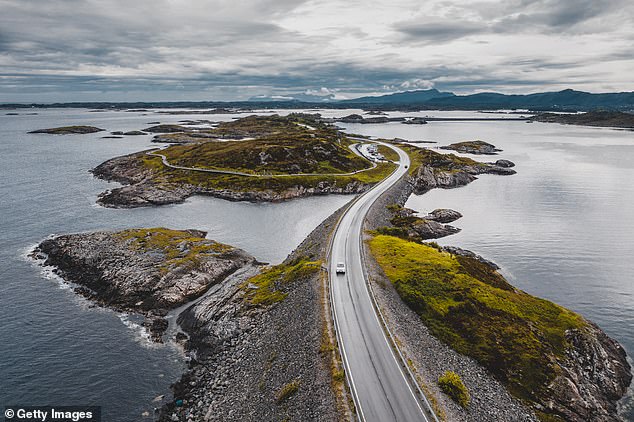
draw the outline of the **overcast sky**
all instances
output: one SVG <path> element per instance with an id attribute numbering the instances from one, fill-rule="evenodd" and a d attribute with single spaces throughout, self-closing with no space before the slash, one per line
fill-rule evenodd
<path id="1" fill-rule="evenodd" d="M 278 95 L 301 92 L 335 95 L 340 98 L 432 87 L 464 94 L 483 91 L 522 93 L 569 88 L 598 92 L 634 90 L 634 2 L 630 0 L 526 0 L 486 1 L 428 0 L 354 1 L 250 0 L 0 0 L 0 102 L 18 101 L 240 100 L 259 94 Z"/>

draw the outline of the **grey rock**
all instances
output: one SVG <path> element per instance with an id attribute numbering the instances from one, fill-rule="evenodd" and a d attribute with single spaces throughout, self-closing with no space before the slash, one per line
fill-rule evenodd
<path id="1" fill-rule="evenodd" d="M 461 213 L 457 211 L 449 209 L 436 209 L 423 218 L 428 220 L 432 220 L 441 223 L 450 223 L 462 217 Z"/>

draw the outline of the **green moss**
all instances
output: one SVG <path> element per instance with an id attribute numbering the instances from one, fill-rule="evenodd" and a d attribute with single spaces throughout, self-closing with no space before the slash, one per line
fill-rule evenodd
<path id="1" fill-rule="evenodd" d="M 390 148 L 384 145 L 379 145 L 378 148 L 378 152 L 384 156 L 387 160 L 394 161 L 399 161 L 400 158 L 397 152 Z"/>
<path id="2" fill-rule="evenodd" d="M 409 171 L 410 175 L 415 173 L 419 168 L 426 165 L 432 167 L 436 170 L 441 171 L 459 171 L 463 167 L 467 166 L 478 167 L 485 167 L 486 164 L 474 160 L 467 157 L 461 157 L 454 154 L 445 154 L 436 152 L 429 149 L 405 145 L 399 146 L 406 151 L 410 157 L 411 163 Z"/>
<path id="3" fill-rule="evenodd" d="M 433 334 L 459 352 L 474 358 L 489 369 L 496 377 L 505 383 L 513 394 L 522 399 L 531 400 L 542 394 L 560 370 L 557 360 L 562 359 L 569 345 L 565 336 L 566 330 L 584 328 L 587 323 L 578 315 L 549 301 L 535 297 L 513 288 L 503 277 L 474 259 L 455 256 L 424 244 L 416 243 L 392 236 L 378 235 L 369 242 L 371 251 L 403 300 L 418 314 Z"/>
<path id="4" fill-rule="evenodd" d="M 247 302 L 254 306 L 267 306 L 284 300 L 287 294 L 284 290 L 286 285 L 293 282 L 307 279 L 320 270 L 321 261 L 312 261 L 302 258 L 290 263 L 277 265 L 269 268 L 242 284 L 242 288 L 245 293 L 244 297 Z"/>
<path id="5" fill-rule="evenodd" d="M 163 254 L 164 260 L 160 267 L 161 272 L 166 272 L 173 268 L 180 267 L 194 268 L 200 265 L 202 256 L 219 255 L 234 250 L 231 246 L 196 236 L 190 232 L 163 228 L 145 228 L 143 229 L 129 229 L 116 233 L 117 237 L 128 242 L 129 247 L 147 252 L 157 252 Z"/>
<path id="6" fill-rule="evenodd" d="M 467 407 L 470 401 L 470 396 L 468 391 L 462 380 L 458 374 L 452 371 L 445 371 L 438 379 L 438 384 L 442 391 L 450 397 L 461 406 L 465 408 Z"/>
<path id="7" fill-rule="evenodd" d="M 299 380 L 295 380 L 282 386 L 276 395 L 276 402 L 279 404 L 295 394 L 299 391 L 300 384 Z"/>

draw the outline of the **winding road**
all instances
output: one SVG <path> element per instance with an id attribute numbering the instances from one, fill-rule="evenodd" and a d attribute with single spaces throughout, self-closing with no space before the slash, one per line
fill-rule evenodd
<path id="1" fill-rule="evenodd" d="M 367 282 L 362 256 L 363 221 L 372 204 L 407 172 L 410 162 L 408 155 L 401 149 L 385 143 L 380 143 L 399 153 L 399 167 L 387 178 L 357 199 L 348 209 L 339 222 L 333 237 L 329 260 L 330 291 L 333 314 L 339 346 L 358 416 L 361 421 L 376 422 L 396 421 L 401 422 L 438 421 L 409 370 L 404 364 L 399 352 L 394 350 L 381 322 L 382 316 L 377 313 Z M 338 262 L 345 262 L 346 274 L 337 274 L 335 268 Z"/>
<path id="2" fill-rule="evenodd" d="M 371 164 L 371 167 L 347 173 L 298 173 L 276 174 L 260 174 L 246 173 L 237 171 L 192 167 L 188 167 L 171 164 L 165 155 L 152 151 L 146 153 L 146 155 L 161 158 L 162 164 L 167 167 L 172 169 L 192 171 L 216 174 L 221 174 L 234 175 L 259 178 L 284 177 L 311 176 L 321 177 L 328 176 L 349 176 L 375 169 L 377 165 L 374 161 L 370 160 Z M 357 154 L 363 157 L 359 152 Z"/>

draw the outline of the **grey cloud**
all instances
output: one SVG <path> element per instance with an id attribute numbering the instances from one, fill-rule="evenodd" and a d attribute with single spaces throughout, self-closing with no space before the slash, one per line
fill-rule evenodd
<path id="1" fill-rule="evenodd" d="M 432 22 L 434 21 L 420 22 L 411 21 L 407 22 L 402 22 L 395 25 L 395 29 L 399 32 L 405 35 L 408 40 L 426 43 L 441 42 L 449 41 L 480 33 L 487 32 L 488 29 L 486 25 L 469 22 Z"/>
<path id="2" fill-rule="evenodd" d="M 417 79 L 433 82 L 438 89 L 453 90 L 504 87 L 518 87 L 557 83 L 557 78 L 578 67 L 577 79 L 563 81 L 593 80 L 587 68 L 591 61 L 586 57 L 570 58 L 567 52 L 546 52 L 538 57 L 524 57 L 518 53 L 495 56 L 495 41 L 484 36 L 494 34 L 516 40 L 516 34 L 539 33 L 555 38 L 568 31 L 605 34 L 632 26 L 614 24 L 632 19 L 634 12 L 625 0 L 559 0 L 514 0 L 502 3 L 488 1 L 468 5 L 453 0 L 435 4 L 443 18 L 436 18 L 427 13 L 419 19 L 406 14 L 419 6 L 414 0 L 397 15 L 387 17 L 385 27 L 375 31 L 374 23 L 364 20 L 363 5 L 349 2 L 348 7 L 359 8 L 359 17 L 341 26 L 319 15 L 320 9 L 335 10 L 341 5 L 322 3 L 312 9 L 322 21 L 318 33 L 303 30 L 302 25 L 284 25 L 289 16 L 313 24 L 314 16 L 304 16 L 303 5 L 315 6 L 315 2 L 290 0 L 254 0 L 247 2 L 224 0 L 191 0 L 184 2 L 169 0 L 0 0 L 0 103 L 7 98 L 42 95 L 90 99 L 90 95 L 134 100 L 133 95 L 165 100 L 182 95 L 191 99 L 244 98 L 263 92 L 296 92 L 324 87 L 350 93 L 378 92 Z M 464 49 L 458 52 L 450 49 L 427 61 L 426 49 L 458 39 L 466 39 L 471 47 L 487 41 L 493 50 L 490 57 L 477 56 Z M 622 46 L 604 54 L 625 61 L 629 50 Z"/>

